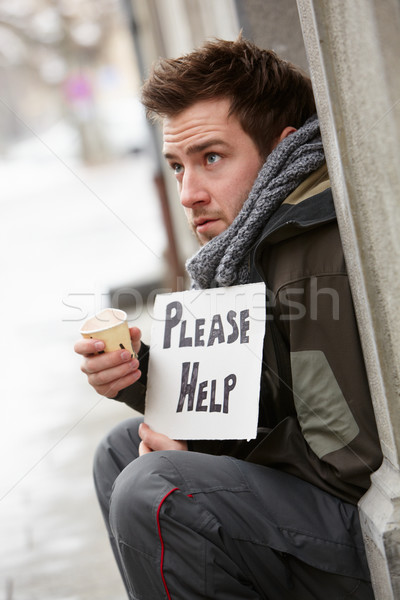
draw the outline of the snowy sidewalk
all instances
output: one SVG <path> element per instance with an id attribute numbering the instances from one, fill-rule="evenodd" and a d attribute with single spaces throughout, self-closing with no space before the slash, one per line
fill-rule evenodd
<path id="1" fill-rule="evenodd" d="M 126 596 L 111 554 L 93 489 L 91 474 L 92 457 L 97 443 L 113 424 L 133 414 L 127 407 L 99 397 L 89 387 L 79 368 L 81 359 L 72 352 L 81 321 L 89 314 L 108 305 L 107 289 L 155 280 L 162 275 L 165 240 L 158 203 L 151 179 L 151 165 L 147 157 L 139 155 L 109 165 L 88 169 L 78 166 L 66 166 L 55 159 L 39 165 L 0 163 L 2 183 L 0 234 L 2 337 L 1 349 L 2 417 L 0 427 L 0 448 L 3 466 L 0 490 L 0 596 L 6 600 L 124 600 Z"/>

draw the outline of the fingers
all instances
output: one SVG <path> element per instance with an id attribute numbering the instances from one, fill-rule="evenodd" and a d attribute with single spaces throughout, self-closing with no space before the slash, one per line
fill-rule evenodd
<path id="1" fill-rule="evenodd" d="M 81 366 L 81 371 L 87 375 L 89 384 L 101 395 L 111 398 L 115 398 L 119 391 L 138 381 L 141 376 L 138 358 L 132 358 L 131 353 L 127 350 L 119 350 L 112 352 L 100 354 L 96 354 L 92 351 L 97 349 L 100 346 L 95 344 L 99 340 L 90 339 L 88 340 L 80 340 L 75 345 L 75 351 L 85 358 Z M 104 347 L 104 343 L 100 342 Z"/>
<path id="2" fill-rule="evenodd" d="M 88 354 L 82 364 L 81 369 L 85 374 L 90 375 L 105 370 L 111 369 L 131 361 L 131 353 L 127 349 L 118 350 L 101 354 Z M 138 363 L 137 359 L 133 357 L 132 361 Z"/>
<path id="3" fill-rule="evenodd" d="M 80 368 L 88 377 L 89 383 L 96 388 L 107 386 L 117 380 L 130 375 L 136 374 L 139 368 L 139 363 L 136 358 L 123 363 L 107 368 L 102 368 L 97 371 L 88 371 L 85 364 Z"/>
<path id="4" fill-rule="evenodd" d="M 141 343 L 141 330 L 137 327 L 131 327 L 130 330 L 130 335 L 132 343 L 133 350 L 138 354 L 140 349 Z"/>
<path id="5" fill-rule="evenodd" d="M 104 342 L 102 340 L 90 339 L 80 339 L 75 343 L 74 347 L 74 351 L 78 354 L 83 356 L 87 356 L 98 353 L 103 351 L 105 346 Z"/>
<path id="6" fill-rule="evenodd" d="M 139 456 L 141 456 L 145 454 L 150 453 L 152 452 L 151 448 L 150 448 L 142 441 L 141 441 L 138 448 L 139 452 Z"/>
<path id="7" fill-rule="evenodd" d="M 139 368 L 139 363 L 136 357 L 131 357 L 129 350 L 120 350 L 104 353 L 105 343 L 101 340 L 91 339 L 79 339 L 75 344 L 74 351 L 85 358 L 81 366 L 81 371 L 87 375 L 89 384 L 101 395 L 111 398 L 115 398 L 118 392 L 131 385 L 140 379 L 141 375 Z M 141 332 L 139 328 L 135 327 L 130 327 L 130 334 L 134 352 L 138 355 L 141 345 Z"/>
<path id="8" fill-rule="evenodd" d="M 122 353 L 117 352 L 106 355 L 107 361 L 96 359 L 104 359 L 104 354 L 98 357 L 87 359 L 86 363 L 82 366 L 82 371 L 87 374 L 89 383 L 100 394 L 111 398 L 116 396 L 119 391 L 136 382 L 140 377 L 139 362 L 136 358 L 131 359 L 129 352 Z"/>
<path id="9" fill-rule="evenodd" d="M 148 449 L 151 451 L 166 450 L 187 450 L 187 443 L 183 441 L 174 440 L 163 434 L 151 430 L 144 422 L 139 427 L 139 436 L 141 437 L 143 445 L 143 453 L 147 453 Z"/>

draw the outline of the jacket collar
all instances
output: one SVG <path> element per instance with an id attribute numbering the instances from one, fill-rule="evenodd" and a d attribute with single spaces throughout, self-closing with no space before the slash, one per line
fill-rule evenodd
<path id="1" fill-rule="evenodd" d="M 336 215 L 329 180 L 322 172 L 323 167 L 308 178 L 288 197 L 266 225 L 258 241 L 253 248 L 249 256 L 250 280 L 254 282 L 262 280 L 258 267 L 263 251 L 267 245 L 272 245 L 300 234 L 319 226 L 336 220 Z"/>
<path id="2" fill-rule="evenodd" d="M 323 166 L 310 176 L 295 190 L 288 197 L 267 223 L 257 243 L 257 247 L 261 244 L 273 244 L 302 233 L 307 229 L 311 229 L 325 223 L 337 220 L 326 166 Z"/>
<path id="3" fill-rule="evenodd" d="M 316 195 L 324 191 L 330 187 L 330 182 L 327 167 L 325 163 L 300 184 L 286 199 L 283 204 L 297 205 L 308 198 Z"/>

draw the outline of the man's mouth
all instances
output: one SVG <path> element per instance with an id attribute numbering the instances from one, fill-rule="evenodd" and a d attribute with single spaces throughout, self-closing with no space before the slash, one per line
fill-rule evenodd
<path id="1" fill-rule="evenodd" d="M 210 218 L 202 217 L 203 218 L 198 218 L 194 220 L 194 226 L 197 231 L 200 231 L 208 226 L 208 224 L 214 223 L 217 219 L 215 217 L 214 219 Z"/>

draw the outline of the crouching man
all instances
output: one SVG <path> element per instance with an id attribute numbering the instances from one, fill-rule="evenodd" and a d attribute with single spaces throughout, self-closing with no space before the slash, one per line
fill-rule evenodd
<path id="1" fill-rule="evenodd" d="M 370 485 L 370 474 L 379 467 L 382 459 L 341 244 L 310 81 L 301 71 L 272 52 L 260 49 L 240 37 L 236 42 L 212 41 L 180 59 L 161 59 L 143 88 L 142 100 L 149 114 L 163 120 L 163 152 L 176 178 L 181 204 L 201 248 L 186 264 L 195 289 L 265 281 L 269 293 L 259 408 L 258 434 L 256 440 L 188 441 L 171 440 L 133 417 L 110 432 L 98 449 L 94 471 L 96 488 L 113 549 L 130 599 L 135 600 L 175 599 L 186 600 L 206 599 L 243 600 L 374 599 L 358 516 L 357 502 Z M 138 360 L 124 351 L 98 355 L 102 341 L 79 340 L 74 349 L 84 357 L 82 369 L 98 393 L 125 403 L 143 413 L 147 374 L 148 348 L 140 339 L 140 330 L 130 329 Z"/>

